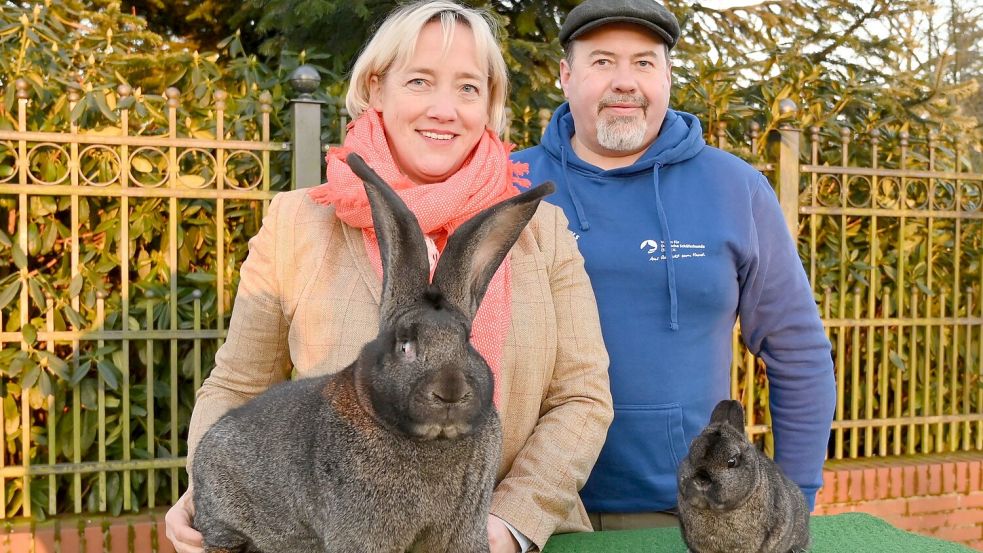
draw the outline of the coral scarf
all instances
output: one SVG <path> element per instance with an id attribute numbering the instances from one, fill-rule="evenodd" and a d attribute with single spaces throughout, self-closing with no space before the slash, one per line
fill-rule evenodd
<path id="1" fill-rule="evenodd" d="M 329 149 L 327 156 L 326 183 L 310 190 L 309 195 L 317 203 L 335 206 L 337 217 L 350 226 L 362 229 L 365 248 L 376 272 L 381 278 L 382 270 L 380 254 L 374 231 L 370 207 L 360 179 L 354 175 L 344 161 L 349 152 L 358 153 L 396 192 L 418 219 L 422 230 L 442 250 L 447 238 L 460 225 L 482 210 L 517 194 L 515 184 L 528 186 L 528 180 L 520 178 L 526 171 L 524 164 L 512 164 L 508 157 L 511 146 L 503 143 L 493 132 L 486 130 L 462 167 L 446 181 L 420 185 L 414 184 L 397 168 L 389 148 L 382 119 L 377 111 L 370 109 L 349 124 L 343 147 Z M 511 276 L 510 261 L 507 256 L 491 281 L 473 322 L 471 342 L 490 365 L 495 381 L 495 405 L 499 401 L 498 380 L 505 340 L 511 324 Z"/>

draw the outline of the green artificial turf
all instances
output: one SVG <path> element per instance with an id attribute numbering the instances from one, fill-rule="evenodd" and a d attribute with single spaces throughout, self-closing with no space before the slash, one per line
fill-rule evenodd
<path id="1" fill-rule="evenodd" d="M 848 513 L 837 515 L 811 517 L 812 544 L 809 551 L 813 553 L 840 553 L 849 552 L 882 553 L 965 553 L 974 551 L 963 545 L 917 535 L 896 528 L 876 517 L 862 513 Z M 638 552 L 683 553 L 687 551 L 678 528 L 660 528 L 655 529 L 556 535 L 548 541 L 543 553 L 633 553 Z"/>

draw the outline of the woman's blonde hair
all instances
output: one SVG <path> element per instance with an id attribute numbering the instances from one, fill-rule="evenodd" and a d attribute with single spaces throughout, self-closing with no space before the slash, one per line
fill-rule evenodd
<path id="1" fill-rule="evenodd" d="M 439 20 L 443 31 L 445 52 L 450 48 L 452 35 L 459 21 L 469 27 L 473 33 L 478 59 L 487 61 L 489 92 L 489 127 L 500 135 L 504 132 L 507 122 L 505 103 L 507 95 L 508 78 L 506 65 L 497 41 L 497 26 L 485 12 L 462 6 L 447 0 L 423 0 L 404 5 L 390 14 L 382 24 L 360 54 L 353 67 L 346 99 L 346 106 L 353 119 L 357 117 L 370 106 L 370 81 L 373 76 L 382 79 L 395 64 L 405 63 L 413 54 L 419 35 L 428 23 Z"/>

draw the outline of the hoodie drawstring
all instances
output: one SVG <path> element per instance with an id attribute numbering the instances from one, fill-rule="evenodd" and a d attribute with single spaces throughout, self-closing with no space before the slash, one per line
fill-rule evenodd
<path id="1" fill-rule="evenodd" d="M 654 168 L 653 175 L 653 180 L 656 202 L 657 213 L 661 224 L 661 228 L 667 248 L 667 260 L 666 267 L 670 301 L 670 318 L 669 325 L 671 330 L 675 331 L 679 329 L 678 318 L 678 305 L 673 246 L 668 224 L 660 193 L 660 184 L 659 173 L 663 166 L 661 163 L 657 163 Z"/>
<path id="2" fill-rule="evenodd" d="M 589 222 L 586 216 L 582 204 L 567 175 L 568 171 L 567 152 L 566 147 L 560 147 L 561 157 L 561 173 L 565 187 L 570 197 L 577 215 L 581 231 L 590 231 L 590 226 Z"/>

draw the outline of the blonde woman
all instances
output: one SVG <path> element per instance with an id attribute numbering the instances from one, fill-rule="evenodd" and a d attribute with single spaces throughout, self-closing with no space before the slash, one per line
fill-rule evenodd
<path id="1" fill-rule="evenodd" d="M 224 413 L 296 372 L 302 377 L 342 370 L 377 332 L 380 272 L 366 197 L 359 181 L 341 160 L 351 150 L 359 154 L 394 187 L 420 221 L 433 257 L 438 256 L 450 232 L 478 211 L 516 193 L 522 170 L 508 161 L 509 148 L 499 138 L 505 126 L 506 68 L 492 25 L 484 14 L 446 0 L 404 5 L 387 18 L 355 63 L 346 105 L 354 118 L 343 146 L 328 153 L 327 182 L 318 188 L 283 193 L 276 196 L 241 268 L 241 279 L 227 339 L 216 355 L 216 366 L 199 391 L 189 433 L 189 456 L 205 430 Z M 503 454 L 487 526 L 492 552 L 516 552 L 541 548 L 554 532 L 590 531 L 590 525 L 578 495 L 603 444 L 612 413 L 607 371 L 608 360 L 601 337 L 595 301 L 576 246 L 561 210 L 544 204 L 524 231 L 491 284 L 474 323 L 473 342 L 495 373 L 496 401 L 503 423 Z M 191 496 L 187 492 L 166 515 L 167 533 L 179 553 L 200 552 L 201 536 L 191 528 Z"/>

